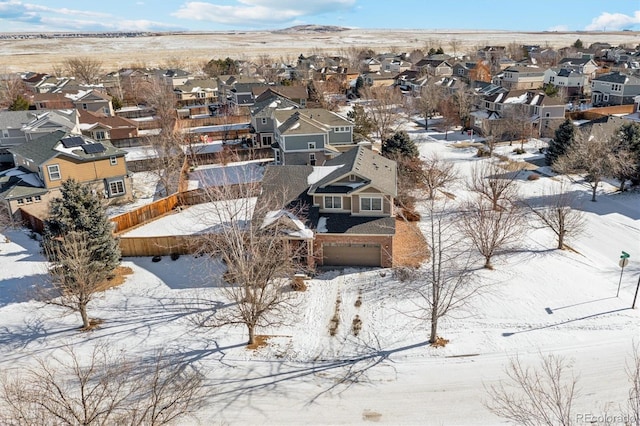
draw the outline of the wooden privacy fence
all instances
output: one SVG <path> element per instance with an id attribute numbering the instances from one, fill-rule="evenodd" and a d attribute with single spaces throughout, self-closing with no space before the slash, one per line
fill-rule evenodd
<path id="1" fill-rule="evenodd" d="M 114 225 L 114 232 L 119 233 L 133 227 L 149 221 L 165 214 L 171 211 L 180 205 L 178 199 L 178 194 L 174 194 L 140 207 L 136 209 L 111 218 L 110 220 Z"/>
<path id="2" fill-rule="evenodd" d="M 196 252 L 198 247 L 197 243 L 198 239 L 191 236 L 158 236 L 154 237 L 119 237 L 119 244 L 122 256 L 130 257 L 137 256 L 158 256 L 176 254 L 190 254 Z"/>

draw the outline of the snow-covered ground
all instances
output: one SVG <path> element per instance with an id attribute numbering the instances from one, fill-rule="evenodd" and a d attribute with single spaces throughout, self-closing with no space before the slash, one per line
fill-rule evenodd
<path id="1" fill-rule="evenodd" d="M 614 411 L 628 399 L 628 381 L 624 370 L 634 342 L 640 339 L 640 309 L 630 309 L 640 269 L 640 193 L 614 193 L 613 185 L 603 185 L 595 203 L 589 201 L 589 188 L 578 179 L 569 187 L 584 199 L 583 205 L 589 232 L 568 242 L 574 251 L 557 251 L 550 230 L 532 228 L 514 251 L 494 258 L 495 271 L 483 270 L 479 261 L 473 279 L 488 290 L 472 300 L 466 310 L 442 321 L 439 334 L 450 340 L 444 349 L 428 346 L 428 323 L 406 314 L 416 308 L 408 284 L 398 281 L 391 270 L 349 269 L 323 272 L 307 282 L 307 290 L 296 294 L 298 305 L 285 326 L 257 331 L 271 336 L 266 347 L 247 351 L 244 328 L 201 329 L 191 320 L 207 300 L 219 307 L 226 302 L 216 285 L 221 267 L 206 257 L 182 256 L 174 262 L 166 257 L 156 264 L 149 258 L 125 258 L 123 263 L 134 271 L 122 286 L 111 289 L 90 306 L 90 315 L 105 320 L 99 329 L 86 333 L 78 333 L 79 318 L 49 306 L 44 307 L 31 300 L 30 291 L 44 279 L 45 265 L 36 244 L 25 231 L 7 232 L 10 241 L 0 245 L 0 370 L 32 364 L 35 357 L 46 357 L 70 343 L 83 352 L 104 341 L 134 356 L 145 357 L 160 347 L 175 353 L 176 362 L 187 362 L 205 371 L 208 399 L 192 419 L 182 419 L 179 424 L 357 424 L 372 421 L 389 424 L 472 425 L 502 423 L 484 407 L 485 387 L 504 377 L 503 370 L 510 356 L 517 354 L 525 364 L 536 362 L 540 353 L 555 353 L 568 357 L 579 380 L 580 392 L 574 412 L 598 415 Z M 422 155 L 437 154 L 454 162 L 462 178 L 478 159 L 467 135 L 450 131 L 446 142 L 443 135 L 408 125 L 407 130 L 416 141 Z M 520 192 L 529 199 L 539 198 L 547 184 L 562 177 L 544 176 L 537 180 L 519 179 Z M 497 149 L 514 160 L 535 159 L 543 142 L 525 144 L 528 154 L 517 156 L 510 152 L 516 147 L 501 146 Z M 619 297 L 615 297 L 620 277 L 619 257 L 622 249 L 632 255 L 622 277 Z M 328 330 L 337 305 L 340 321 L 334 337 Z M 362 321 L 362 329 L 356 336 L 351 327 L 356 316 Z M 452 195 L 464 197 L 464 185 L 447 189 Z"/>

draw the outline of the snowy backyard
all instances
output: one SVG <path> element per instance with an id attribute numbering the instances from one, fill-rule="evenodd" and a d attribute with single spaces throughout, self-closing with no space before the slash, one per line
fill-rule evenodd
<path id="1" fill-rule="evenodd" d="M 258 330 L 258 334 L 269 336 L 266 347 L 246 349 L 246 329 L 240 326 L 211 329 L 196 326 L 194 320 L 206 305 L 228 310 L 228 302 L 216 285 L 221 278 L 220 264 L 207 257 L 182 256 L 177 259 L 124 258 L 122 263 L 134 271 L 121 286 L 112 288 L 89 306 L 90 315 L 104 321 L 98 329 L 80 333 L 78 316 L 32 300 L 34 288 L 46 279 L 46 266 L 37 242 L 24 229 L 6 232 L 7 242 L 0 242 L 0 372 L 24 368 L 71 345 L 84 354 L 103 342 L 140 360 L 161 348 L 175 357 L 175 362 L 196 368 L 205 374 L 206 401 L 192 416 L 180 419 L 179 424 L 270 424 L 358 424 L 362 423 L 452 425 L 500 424 L 504 421 L 485 409 L 486 387 L 505 377 L 504 370 L 511 356 L 518 355 L 524 364 L 537 364 L 541 354 L 557 353 L 571 360 L 579 391 L 573 411 L 577 414 L 617 413 L 627 403 L 629 387 L 625 366 L 630 360 L 633 342 L 640 341 L 640 302 L 634 311 L 631 306 L 640 273 L 640 192 L 615 193 L 615 187 L 605 182 L 599 189 L 597 202 L 590 202 L 590 187 L 580 179 L 568 182 L 569 190 L 579 194 L 587 223 L 587 232 L 568 241 L 571 250 L 558 250 L 551 230 L 531 227 L 514 249 L 493 258 L 493 270 L 483 269 L 481 258 L 474 263 L 473 280 L 485 289 L 462 310 L 442 319 L 438 334 L 450 341 L 444 348 L 429 346 L 429 322 L 410 315 L 416 308 L 413 292 L 392 270 L 372 269 L 325 270 L 306 282 L 307 290 L 294 294 L 298 305 L 282 327 Z M 468 135 L 436 133 L 413 125 L 406 127 L 424 157 L 434 153 L 452 162 L 461 178 L 469 176 L 472 164 L 480 161 Z M 518 178 L 520 194 L 531 201 L 542 196 L 548 184 L 564 179 L 542 167 L 540 179 Z M 164 217 L 167 222 L 131 231 L 145 235 L 178 230 L 201 231 L 185 221 L 201 215 L 196 205 L 182 222 L 178 215 Z M 540 156 L 541 141 L 526 143 L 527 155 L 510 154 L 515 147 L 501 146 L 496 149 L 517 161 Z M 466 189 L 463 181 L 446 190 L 455 197 L 465 198 Z M 632 255 L 621 277 L 619 263 L 621 250 Z M 336 313 L 340 320 L 333 336 L 329 331 L 331 320 Z M 353 328 L 356 315 L 362 322 L 357 334 Z M 140 193 L 149 200 L 153 193 Z"/>

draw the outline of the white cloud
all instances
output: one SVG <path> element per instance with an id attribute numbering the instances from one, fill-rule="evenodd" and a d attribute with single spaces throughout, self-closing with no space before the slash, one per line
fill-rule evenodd
<path id="1" fill-rule="evenodd" d="M 605 12 L 593 19 L 591 23 L 585 27 L 585 30 L 590 31 L 612 30 L 612 31 L 625 29 L 631 27 L 640 23 L 640 10 L 635 12 L 632 16 L 619 13 L 611 13 Z"/>
<path id="2" fill-rule="evenodd" d="M 143 19 L 139 20 L 123 19 L 115 15 L 87 10 L 81 10 L 65 8 L 56 8 L 28 3 L 16 0 L 0 2 L 0 19 L 4 20 L 8 31 L 14 30 L 23 31 L 153 31 L 174 30 L 181 29 L 177 26 Z"/>
<path id="3" fill-rule="evenodd" d="M 239 0 L 236 6 L 217 5 L 207 2 L 190 1 L 186 3 L 172 15 L 178 18 L 192 20 L 213 22 L 228 25 L 250 24 L 266 26 L 303 19 L 312 20 L 314 15 L 329 13 L 347 10 L 355 5 L 357 0 Z"/>

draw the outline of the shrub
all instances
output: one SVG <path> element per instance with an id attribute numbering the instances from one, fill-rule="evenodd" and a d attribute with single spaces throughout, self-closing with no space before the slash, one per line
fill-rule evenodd
<path id="1" fill-rule="evenodd" d="M 531 181 L 538 180 L 540 177 L 541 176 L 537 173 L 532 173 L 528 175 L 527 180 Z"/>
<path id="2" fill-rule="evenodd" d="M 527 152 L 523 149 L 521 148 L 517 148 L 513 150 L 513 153 L 519 155 L 525 154 Z"/>

